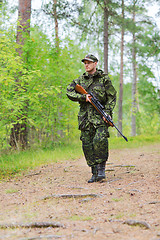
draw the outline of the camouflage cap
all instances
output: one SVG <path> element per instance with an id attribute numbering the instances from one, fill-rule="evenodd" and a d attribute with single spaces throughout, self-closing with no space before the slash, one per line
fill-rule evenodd
<path id="1" fill-rule="evenodd" d="M 90 54 L 86 55 L 84 59 L 81 60 L 83 63 L 86 59 L 86 61 L 97 62 L 98 62 L 98 60 L 94 55 Z"/>

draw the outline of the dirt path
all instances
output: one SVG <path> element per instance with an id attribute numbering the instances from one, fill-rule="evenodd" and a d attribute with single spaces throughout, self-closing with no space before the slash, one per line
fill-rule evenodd
<path id="1" fill-rule="evenodd" d="M 0 224 L 21 223 L 45 222 L 60 223 L 64 227 L 30 228 L 14 228 L 0 229 L 0 239 L 8 240 L 51 239 L 96 240 L 110 239 L 108 240 L 156 240 L 160 239 L 160 215 L 159 208 L 160 204 L 159 191 L 159 182 L 160 176 L 159 172 L 160 148 L 160 144 L 135 149 L 115 150 L 110 151 L 110 155 L 106 171 L 106 182 L 89 184 L 87 182 L 91 175 L 90 170 L 86 164 L 84 158 L 73 161 L 67 161 L 41 167 L 23 176 L 12 179 L 0 183 Z M 142 221 L 140 225 L 132 226 L 124 223 L 128 220 Z M 66 194 L 66 198 L 62 197 Z M 142 225 L 145 221 L 145 226 Z"/>

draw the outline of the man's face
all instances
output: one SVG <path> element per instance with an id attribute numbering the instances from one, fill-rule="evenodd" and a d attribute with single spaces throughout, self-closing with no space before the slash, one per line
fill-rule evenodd
<path id="1" fill-rule="evenodd" d="M 88 74 L 94 74 L 92 73 L 96 72 L 96 70 L 97 62 L 94 62 L 86 60 L 85 59 L 84 64 L 86 72 L 90 73 Z"/>

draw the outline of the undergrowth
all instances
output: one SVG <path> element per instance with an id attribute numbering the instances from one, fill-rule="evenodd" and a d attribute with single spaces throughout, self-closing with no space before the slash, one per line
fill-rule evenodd
<path id="1" fill-rule="evenodd" d="M 50 149 L 32 149 L 24 151 L 10 151 L 7 153 L 2 152 L 0 156 L 0 179 L 7 178 L 31 169 L 33 169 L 39 166 L 61 161 L 74 160 L 79 158 L 83 155 L 81 147 L 81 142 L 78 140 L 66 144 L 62 144 L 58 146 L 53 149 L 49 148 Z M 155 136 L 143 136 L 129 137 L 127 142 L 122 138 L 109 138 L 109 149 L 113 149 L 136 148 L 157 143 L 160 143 L 160 135 Z"/>

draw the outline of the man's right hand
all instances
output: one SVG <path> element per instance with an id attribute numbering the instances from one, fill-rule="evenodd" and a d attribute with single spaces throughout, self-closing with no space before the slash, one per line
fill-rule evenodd
<path id="1" fill-rule="evenodd" d="M 92 98 L 90 94 L 86 94 L 86 102 L 91 102 L 91 98 Z"/>

